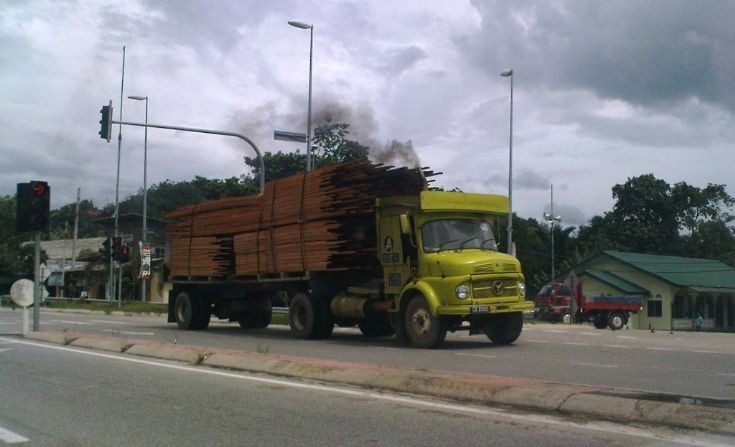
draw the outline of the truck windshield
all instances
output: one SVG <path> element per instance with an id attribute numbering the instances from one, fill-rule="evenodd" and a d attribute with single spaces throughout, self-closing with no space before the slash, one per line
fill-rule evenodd
<path id="1" fill-rule="evenodd" d="M 466 219 L 444 219 L 427 222 L 422 229 L 422 234 L 423 248 L 425 252 L 436 252 L 444 250 L 471 249 L 482 249 L 497 250 L 496 242 L 489 223 L 485 221 Z"/>

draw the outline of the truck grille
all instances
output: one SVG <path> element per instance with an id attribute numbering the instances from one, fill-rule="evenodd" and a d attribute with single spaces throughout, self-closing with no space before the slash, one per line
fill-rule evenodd
<path id="1" fill-rule="evenodd" d="M 499 262 L 495 263 L 492 263 L 476 265 L 474 269 L 474 273 L 479 274 L 483 274 L 501 272 L 516 272 L 516 267 L 514 263 L 510 262 Z"/>
<path id="2" fill-rule="evenodd" d="M 506 297 L 517 296 L 517 284 L 515 279 L 489 279 L 485 280 L 473 281 L 472 286 L 472 296 L 474 299 L 489 298 Z"/>

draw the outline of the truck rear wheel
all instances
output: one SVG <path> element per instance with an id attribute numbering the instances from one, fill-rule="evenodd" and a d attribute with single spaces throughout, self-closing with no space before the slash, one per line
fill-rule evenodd
<path id="1" fill-rule="evenodd" d="M 407 304 L 404 315 L 404 322 L 406 335 L 412 346 L 419 348 L 436 348 L 441 345 L 445 338 L 447 333 L 446 323 L 443 319 L 431 315 L 429 306 L 426 300 L 423 296 L 414 296 Z"/>
<path id="2" fill-rule="evenodd" d="M 359 327 L 364 336 L 369 338 L 374 337 L 379 337 L 390 336 L 394 334 L 394 330 L 391 325 L 388 314 L 378 314 L 376 315 L 371 315 L 358 322 Z"/>
<path id="3" fill-rule="evenodd" d="M 175 308 L 175 317 L 177 325 L 180 329 L 187 330 L 196 330 L 205 329 L 209 326 L 210 315 L 203 299 L 191 290 L 183 290 L 178 293 L 176 297 Z"/>
<path id="4" fill-rule="evenodd" d="M 619 330 L 623 328 L 626 323 L 625 316 L 620 312 L 613 312 L 610 316 L 608 324 L 611 330 Z"/>
<path id="5" fill-rule="evenodd" d="M 300 338 L 311 339 L 328 338 L 331 334 L 333 330 L 334 324 L 331 313 L 326 305 L 320 298 L 311 296 L 304 293 L 296 293 L 292 298 L 289 307 L 289 323 L 292 333 Z"/>
<path id="6" fill-rule="evenodd" d="M 494 343 L 504 345 L 513 343 L 520 335 L 522 331 L 523 323 L 522 313 L 518 312 L 515 312 L 497 316 L 487 324 L 484 329 L 487 337 Z"/>

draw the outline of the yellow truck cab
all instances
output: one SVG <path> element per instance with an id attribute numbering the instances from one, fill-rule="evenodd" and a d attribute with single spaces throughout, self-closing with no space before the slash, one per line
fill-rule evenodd
<path id="1" fill-rule="evenodd" d="M 525 299 L 525 285 L 519 261 L 512 256 L 498 252 L 497 243 L 492 230 L 494 217 L 508 214 L 508 200 L 505 196 L 454 192 L 424 191 L 417 196 L 386 197 L 378 199 L 376 212 L 380 260 L 384 274 L 384 295 L 394 301 L 390 314 L 398 338 L 418 347 L 435 347 L 442 343 L 448 331 L 467 329 L 472 333 L 484 332 L 493 342 L 501 344 L 513 343 L 522 331 L 522 311 L 532 310 L 534 303 Z"/>

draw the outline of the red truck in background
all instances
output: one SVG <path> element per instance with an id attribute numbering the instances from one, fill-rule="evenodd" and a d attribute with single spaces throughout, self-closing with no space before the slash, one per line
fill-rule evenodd
<path id="1" fill-rule="evenodd" d="M 622 329 L 628 322 L 631 313 L 636 313 L 642 309 L 643 295 L 619 295 L 615 296 L 599 295 L 587 297 L 583 292 L 583 281 L 580 280 L 573 293 L 571 288 L 565 284 L 556 282 L 545 285 L 539 292 L 534 300 L 535 304 L 534 316 L 542 320 L 571 322 L 573 315 L 575 323 L 590 322 L 599 330 L 609 326 L 612 331 Z"/>

